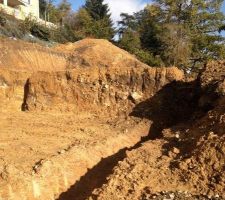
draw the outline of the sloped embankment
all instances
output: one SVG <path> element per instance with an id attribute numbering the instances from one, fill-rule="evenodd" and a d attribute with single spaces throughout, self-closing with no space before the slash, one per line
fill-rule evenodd
<path id="1" fill-rule="evenodd" d="M 65 70 L 67 63 L 67 55 L 62 52 L 54 50 L 54 49 L 42 46 L 39 45 L 34 43 L 30 43 L 18 40 L 13 40 L 0 38 L 0 67 L 8 70 L 21 71 L 27 71 L 31 72 L 42 71 L 56 71 Z"/>
<path id="2" fill-rule="evenodd" d="M 197 100 L 198 106 L 195 111 L 187 121 L 179 123 L 174 126 L 168 126 L 160 129 L 161 137 L 154 140 L 150 140 L 142 144 L 142 147 L 127 152 L 127 157 L 114 168 L 112 175 L 107 177 L 107 183 L 98 189 L 96 188 L 89 199 L 105 199 L 109 200 L 122 199 L 212 199 L 225 199 L 225 178 L 224 174 L 225 158 L 225 100 L 224 95 L 225 87 L 224 83 L 225 71 L 225 62 L 221 61 L 217 62 L 213 61 L 208 64 L 205 70 L 199 77 L 199 85 L 202 89 L 198 91 L 199 96 Z M 145 109 L 143 109 L 141 115 L 146 110 L 151 111 L 151 104 L 145 104 Z M 158 115 L 166 115 L 163 110 L 159 110 Z M 175 101 L 180 98 L 175 95 L 172 100 Z M 152 112 L 146 116 L 152 117 Z M 171 100 L 170 104 L 175 105 Z M 178 102 L 178 104 L 184 101 Z"/>
<path id="3" fill-rule="evenodd" d="M 98 112 L 113 113 L 123 114 L 124 116 L 131 112 L 131 110 L 137 103 L 150 97 L 161 88 L 170 82 L 182 79 L 184 74 L 175 68 L 160 68 L 140 67 L 136 68 L 132 66 L 125 66 L 122 68 L 104 67 L 78 68 L 78 67 L 70 71 L 53 73 L 39 72 L 32 75 L 29 79 L 26 103 L 27 110 L 46 110 L 51 109 L 70 110 L 86 110 Z"/>

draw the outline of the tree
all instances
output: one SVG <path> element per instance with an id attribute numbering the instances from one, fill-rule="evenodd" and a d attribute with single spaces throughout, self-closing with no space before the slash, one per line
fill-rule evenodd
<path id="1" fill-rule="evenodd" d="M 48 4 L 46 0 L 39 0 L 39 4 L 40 18 L 45 19 L 45 15 L 47 8 L 47 4 Z"/>
<path id="2" fill-rule="evenodd" d="M 71 23 L 72 27 L 76 34 L 78 38 L 83 39 L 86 37 L 92 37 L 94 25 L 94 21 L 85 8 L 80 8 L 73 16 L 71 20 Z"/>
<path id="3" fill-rule="evenodd" d="M 70 3 L 66 0 L 62 0 L 58 7 L 58 9 L 60 17 L 60 21 L 61 25 L 64 25 L 66 17 L 68 17 L 71 13 L 72 9 L 71 7 L 71 3 Z"/>
<path id="4" fill-rule="evenodd" d="M 219 33 L 224 30 L 225 24 L 225 17 L 221 10 L 223 0 L 211 0 L 207 1 L 203 0 L 153 0 L 152 4 L 147 6 L 141 11 L 132 15 L 122 15 L 122 21 L 119 22 L 120 26 L 119 31 L 120 41 L 123 41 L 123 46 L 127 46 L 124 43 L 127 36 L 127 31 L 135 33 L 136 37 L 138 34 L 141 42 L 140 49 L 150 53 L 156 58 L 160 57 L 163 62 L 166 66 L 175 65 L 185 69 L 190 68 L 192 69 L 202 67 L 204 63 L 211 59 L 225 59 L 225 38 Z"/>
<path id="5" fill-rule="evenodd" d="M 173 0 L 175 1 L 167 0 L 154 0 L 155 5 L 157 5 L 160 9 L 161 20 L 160 23 L 163 24 L 172 24 L 175 26 L 182 27 L 184 31 L 185 35 L 183 37 L 187 38 L 186 49 L 188 44 L 189 47 L 191 42 L 191 51 L 190 55 L 186 50 L 189 61 L 189 67 L 193 68 L 199 66 L 196 64 L 206 62 L 211 59 L 221 59 L 225 58 L 224 45 L 224 38 L 218 33 L 221 29 L 225 22 L 225 17 L 221 10 L 223 0 L 212 0 L 208 1 L 202 0 Z"/>
<path id="6" fill-rule="evenodd" d="M 84 8 L 93 20 L 92 33 L 94 34 L 91 36 L 98 38 L 102 38 L 111 40 L 114 36 L 114 32 L 113 23 L 111 19 L 111 14 L 109 13 L 109 9 L 108 4 L 104 4 L 103 1 L 104 0 L 87 0 L 84 6 Z"/>

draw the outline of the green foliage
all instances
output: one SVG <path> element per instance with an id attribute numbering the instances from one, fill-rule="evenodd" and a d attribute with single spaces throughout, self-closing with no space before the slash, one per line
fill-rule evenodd
<path id="1" fill-rule="evenodd" d="M 51 30 L 51 40 L 55 42 L 61 43 L 74 42 L 80 39 L 75 33 L 73 29 L 70 26 L 66 25 L 62 26 L 64 27 L 58 27 L 57 29 Z"/>
<path id="2" fill-rule="evenodd" d="M 103 3 L 103 0 L 86 0 L 86 2 L 84 6 L 84 7 L 93 19 L 93 20 L 97 21 L 105 18 L 110 18 L 109 10 L 108 5 Z"/>
<path id="3" fill-rule="evenodd" d="M 94 21 L 87 11 L 86 9 L 83 8 L 79 9 L 77 13 L 76 12 L 73 18 L 71 24 L 74 31 L 78 38 L 82 39 L 86 37 L 92 37 L 93 33 L 94 25 Z"/>
<path id="4" fill-rule="evenodd" d="M 42 40 L 49 41 L 51 36 L 50 33 L 50 32 L 49 28 L 48 28 L 44 26 L 40 26 L 40 25 L 36 23 L 36 24 L 33 25 L 30 29 L 31 34 L 36 37 L 41 39 Z"/>
<path id="5" fill-rule="evenodd" d="M 102 38 L 111 40 L 114 36 L 115 32 L 113 26 L 113 24 L 111 19 L 111 15 L 109 12 L 108 4 L 104 4 L 103 1 L 104 0 L 87 0 L 84 7 L 88 14 L 91 18 L 92 19 L 92 23 L 90 23 L 90 27 L 88 27 L 88 31 L 90 31 L 92 37 L 98 38 Z"/>
<path id="6" fill-rule="evenodd" d="M 29 16 L 25 18 L 25 20 L 20 22 L 19 27 L 19 28 L 24 34 L 29 33 L 31 32 L 29 31 L 33 28 L 32 27 L 36 26 L 37 23 L 36 20 L 33 19 L 32 16 Z"/>
<path id="7" fill-rule="evenodd" d="M 122 35 L 123 35 L 119 41 L 118 44 L 119 47 L 124 49 L 133 54 L 136 55 L 137 58 L 143 62 L 151 66 L 161 66 L 162 64 L 162 62 L 160 58 L 156 56 L 155 56 L 150 52 L 141 48 L 141 42 L 139 34 L 130 30 L 125 30 L 127 31 L 124 31 Z"/>
<path id="8" fill-rule="evenodd" d="M 150 66 L 163 66 L 163 63 L 160 57 L 158 56 L 154 56 L 151 52 L 144 50 L 140 49 L 136 49 L 134 52 L 134 53 L 140 61 L 141 61 L 149 65 Z"/>
<path id="9" fill-rule="evenodd" d="M 7 19 L 6 19 L 4 11 L 0 10 L 0 26 L 5 26 L 7 21 Z"/>
<path id="10" fill-rule="evenodd" d="M 139 34 L 136 32 L 131 31 L 133 30 L 127 30 L 123 32 L 123 35 L 119 41 L 119 46 L 124 49 L 132 53 L 134 53 L 137 49 L 141 49 L 141 42 Z"/>
<path id="11" fill-rule="evenodd" d="M 160 58 L 166 66 L 173 65 L 186 69 L 189 68 L 197 68 L 201 66 L 210 59 L 225 59 L 225 40 L 220 33 L 224 29 L 225 17 L 221 10 L 223 0 L 213 0 L 209 1 L 199 0 L 191 0 L 193 1 L 185 0 L 154 0 L 152 4 L 145 7 L 145 9 L 132 15 L 123 14 L 121 15 L 122 19 L 119 23 L 120 27 L 118 32 L 120 36 L 119 44 L 122 44 L 122 47 L 133 53 L 134 51 L 132 46 L 136 49 L 142 50 L 150 54 L 154 58 Z M 136 48 L 137 45 L 133 40 L 128 39 L 127 30 L 140 39 L 140 46 L 141 47 Z"/>

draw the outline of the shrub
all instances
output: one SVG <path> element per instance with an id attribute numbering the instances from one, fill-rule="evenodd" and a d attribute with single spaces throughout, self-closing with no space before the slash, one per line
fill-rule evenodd
<path id="1" fill-rule="evenodd" d="M 43 26 L 37 25 L 39 24 L 34 24 L 30 29 L 31 34 L 34 36 L 46 41 L 49 41 L 51 37 L 49 28 Z"/>

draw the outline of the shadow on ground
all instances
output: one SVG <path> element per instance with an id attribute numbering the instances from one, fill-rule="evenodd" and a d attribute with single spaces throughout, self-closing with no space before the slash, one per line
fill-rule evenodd
<path id="1" fill-rule="evenodd" d="M 126 157 L 126 151 L 135 149 L 139 147 L 145 141 L 154 139 L 162 137 L 162 130 L 169 127 L 185 121 L 190 119 L 197 108 L 200 93 L 197 81 L 187 83 L 179 81 L 181 82 L 173 82 L 165 86 L 159 91 L 151 98 L 147 100 L 136 105 L 132 112 L 131 111 L 130 116 L 134 116 L 140 118 L 144 118 L 148 119 L 152 122 L 150 128 L 148 137 L 142 138 L 142 140 L 131 148 L 126 148 L 121 150 L 115 154 L 109 157 L 103 159 L 95 166 L 91 169 L 78 181 L 66 192 L 61 194 L 58 200 L 83 200 L 91 196 L 94 200 L 96 197 L 92 195 L 93 189 L 101 188 L 103 184 L 107 183 L 107 177 L 112 174 L 115 166 Z"/>
<path id="2" fill-rule="evenodd" d="M 118 162 L 123 160 L 126 156 L 126 151 L 135 149 L 141 146 L 141 141 L 134 146 L 130 148 L 126 148 L 122 149 L 115 154 L 106 158 L 102 159 L 98 164 L 91 169 L 89 169 L 87 173 L 83 176 L 82 176 L 80 180 L 76 182 L 73 186 L 71 186 L 69 190 L 64 193 L 62 193 L 58 199 L 59 200 L 84 200 L 89 197 L 92 196 L 93 199 L 97 198 L 91 193 L 97 188 L 102 188 L 103 184 L 107 183 L 107 177 L 111 174 L 113 173 L 113 169 L 118 163 Z"/>
<path id="3" fill-rule="evenodd" d="M 165 86 L 160 90 L 151 98 L 136 105 L 131 114 L 129 115 L 137 117 L 149 119 L 152 123 L 149 132 L 149 139 L 154 139 L 162 137 L 162 130 L 191 119 L 193 115 L 193 113 L 197 110 L 198 106 L 198 102 L 200 95 L 200 90 L 198 85 L 198 81 L 188 82 L 184 82 L 181 81 L 177 82 L 173 82 Z"/>

